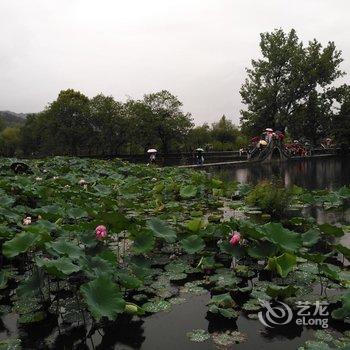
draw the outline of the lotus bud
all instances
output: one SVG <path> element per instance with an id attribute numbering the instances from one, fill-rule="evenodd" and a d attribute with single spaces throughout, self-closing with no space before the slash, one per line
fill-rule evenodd
<path id="1" fill-rule="evenodd" d="M 230 241 L 230 243 L 232 246 L 236 246 L 239 242 L 241 238 L 241 236 L 239 232 L 237 231 L 233 231 L 232 234 Z"/>
<path id="2" fill-rule="evenodd" d="M 107 235 L 107 229 L 104 225 L 101 225 L 97 226 L 95 230 L 96 238 L 98 239 L 102 239 L 106 237 Z"/>

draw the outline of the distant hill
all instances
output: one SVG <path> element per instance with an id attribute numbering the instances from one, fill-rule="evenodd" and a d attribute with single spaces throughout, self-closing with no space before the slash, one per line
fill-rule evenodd
<path id="1" fill-rule="evenodd" d="M 17 113 L 9 111 L 0 111 L 0 121 L 1 125 L 3 123 L 5 127 L 11 127 L 16 125 L 23 124 L 25 121 L 26 116 L 27 118 L 27 114 L 21 113 Z"/>

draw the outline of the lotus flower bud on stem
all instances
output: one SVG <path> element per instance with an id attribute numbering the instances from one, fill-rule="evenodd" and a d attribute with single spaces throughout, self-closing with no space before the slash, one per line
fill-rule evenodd
<path id="1" fill-rule="evenodd" d="M 234 231 L 231 233 L 230 244 L 233 246 L 239 245 L 238 244 L 241 239 L 241 236 L 239 232 L 237 231 Z"/>

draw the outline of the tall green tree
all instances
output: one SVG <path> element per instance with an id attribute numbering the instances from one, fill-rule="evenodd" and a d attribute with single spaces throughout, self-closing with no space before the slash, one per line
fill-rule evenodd
<path id="1" fill-rule="evenodd" d="M 38 113 L 36 114 L 31 114 L 27 116 L 24 126 L 20 129 L 20 140 L 21 147 L 23 151 L 26 155 L 40 154 L 45 155 L 49 155 L 46 145 L 45 140 L 50 132 L 47 126 L 47 121 L 45 117 L 44 113 Z"/>
<path id="2" fill-rule="evenodd" d="M 350 146 L 350 85 L 343 85 L 338 88 L 334 89 L 332 96 L 340 106 L 334 114 L 332 122 L 332 133 L 336 142 L 341 145 L 345 148 Z"/>
<path id="3" fill-rule="evenodd" d="M 18 127 L 5 127 L 0 133 L 0 154 L 4 156 L 14 156 L 17 150 L 18 151 L 19 150 L 20 142 L 20 128 Z"/>
<path id="4" fill-rule="evenodd" d="M 330 135 L 332 118 L 333 114 L 332 109 L 332 102 L 327 98 L 326 94 L 320 94 L 315 90 L 311 91 L 306 101 L 296 109 L 293 122 L 288 124 L 288 130 L 290 134 L 296 137 L 301 136 L 303 137 L 315 145 L 320 142 L 320 140 Z"/>
<path id="5" fill-rule="evenodd" d="M 78 155 L 80 150 L 86 148 L 91 141 L 93 136 L 93 131 L 91 123 L 89 98 L 81 93 L 72 89 L 60 91 L 57 100 L 51 103 L 45 112 L 49 129 L 49 134 L 54 142 L 53 148 L 61 154 Z"/>
<path id="6" fill-rule="evenodd" d="M 155 146 L 155 144 L 159 144 L 161 149 L 165 153 L 169 152 L 173 144 L 178 144 L 184 141 L 188 133 L 193 126 L 191 115 L 182 111 L 182 104 L 177 97 L 165 90 L 159 92 L 145 95 L 142 101 L 137 101 L 129 102 L 129 107 L 131 111 L 135 134 L 133 138 L 144 139 L 143 147 Z"/>
<path id="7" fill-rule="evenodd" d="M 214 139 L 222 143 L 234 143 L 239 132 L 237 127 L 224 115 L 223 115 L 219 121 L 215 123 L 212 124 L 212 135 Z"/>
<path id="8" fill-rule="evenodd" d="M 202 124 L 204 125 L 193 127 L 189 132 L 187 138 L 187 148 L 192 150 L 198 147 L 205 147 L 212 142 L 212 132 L 210 126 L 206 123 Z"/>
<path id="9" fill-rule="evenodd" d="M 252 60 L 252 67 L 247 70 L 248 76 L 240 90 L 242 101 L 248 108 L 241 111 L 241 121 L 243 130 L 250 135 L 258 134 L 267 127 L 282 129 L 288 128 L 294 131 L 293 124 L 299 122 L 298 114 L 309 101 L 315 97 L 310 94 L 318 94 L 317 99 L 323 98 L 322 93 L 338 78 L 345 73 L 338 67 L 342 61 L 341 51 L 336 50 L 334 43 L 330 42 L 324 47 L 315 39 L 306 46 L 300 41 L 294 29 L 287 33 L 281 29 L 268 33 L 261 33 L 260 46 L 262 57 L 256 60 Z M 296 137 L 301 135 L 291 135 Z"/>
<path id="10" fill-rule="evenodd" d="M 132 153 L 144 152 L 150 147 L 158 147 L 159 141 L 157 133 L 155 127 L 156 125 L 153 114 L 150 108 L 141 100 L 134 100 L 130 99 L 130 100 L 126 102 L 125 106 L 127 113 L 129 122 L 132 128 L 130 128 L 129 137 L 131 148 Z"/>
<path id="11" fill-rule="evenodd" d="M 4 123 L 3 119 L 0 118 L 0 131 L 2 131 L 6 126 L 5 125 L 5 121 Z"/>
<path id="12" fill-rule="evenodd" d="M 90 100 L 90 119 L 94 133 L 94 146 L 96 150 L 96 154 L 103 154 L 111 156 L 118 154 L 121 149 L 121 147 L 127 143 L 129 136 L 130 126 L 128 121 L 125 107 L 122 103 L 115 101 L 112 96 L 104 96 L 103 94 L 99 94 Z"/>

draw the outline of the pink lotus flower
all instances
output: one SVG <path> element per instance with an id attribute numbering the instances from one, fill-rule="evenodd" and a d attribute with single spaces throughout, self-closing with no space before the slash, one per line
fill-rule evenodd
<path id="1" fill-rule="evenodd" d="M 237 231 L 233 231 L 232 234 L 230 241 L 230 243 L 232 246 L 236 246 L 239 242 L 241 238 L 241 236 L 239 232 Z"/>
<path id="2" fill-rule="evenodd" d="M 104 225 L 101 225 L 97 226 L 95 230 L 96 238 L 98 239 L 102 239 L 106 237 L 107 235 L 107 229 Z"/>

